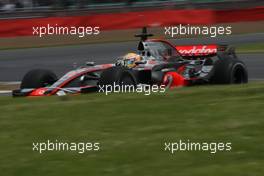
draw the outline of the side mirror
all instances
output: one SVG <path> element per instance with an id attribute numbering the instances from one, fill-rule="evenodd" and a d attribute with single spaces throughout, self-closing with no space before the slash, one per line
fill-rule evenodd
<path id="1" fill-rule="evenodd" d="M 86 62 L 86 66 L 94 66 L 95 64 L 95 62 Z"/>

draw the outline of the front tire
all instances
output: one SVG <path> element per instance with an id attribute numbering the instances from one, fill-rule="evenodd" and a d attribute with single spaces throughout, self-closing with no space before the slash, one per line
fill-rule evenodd
<path id="1" fill-rule="evenodd" d="M 23 77 L 22 82 L 20 87 L 21 89 L 32 88 L 38 88 L 45 87 L 45 86 L 53 84 L 56 80 L 57 82 L 57 77 L 52 71 L 44 69 L 35 69 L 30 71 Z"/>

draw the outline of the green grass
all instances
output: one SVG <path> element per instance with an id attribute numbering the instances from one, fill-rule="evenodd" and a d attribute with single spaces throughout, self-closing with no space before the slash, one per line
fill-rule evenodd
<path id="1" fill-rule="evenodd" d="M 264 83 L 252 83 L 247 85 L 229 86 L 206 86 L 181 88 L 162 94 L 147 96 L 140 94 L 112 94 L 108 96 L 101 94 L 93 94 L 68 97 L 20 98 L 0 97 L 0 171 L 6 176 L 16 175 L 21 176 L 80 176 L 86 175 L 95 176 L 133 176 L 137 175 L 148 176 L 164 176 L 168 175 L 191 176 L 202 176 L 206 175 L 223 176 L 229 175 L 236 176 L 262 176 L 264 172 L 264 130 Z M 80 154 L 73 152 L 48 152 L 41 154 L 32 151 L 32 142 L 42 142 L 49 139 L 72 142 L 100 142 L 102 149 L 98 152 L 91 152 Z M 173 155 L 164 151 L 164 142 L 176 142 L 181 139 L 199 142 L 232 142 L 232 151 L 213 154 L 198 151 L 188 152 L 177 152 Z"/>
<path id="2" fill-rule="evenodd" d="M 252 43 L 250 44 L 241 44 L 237 46 L 236 51 L 239 53 L 264 53 L 264 43 Z"/>

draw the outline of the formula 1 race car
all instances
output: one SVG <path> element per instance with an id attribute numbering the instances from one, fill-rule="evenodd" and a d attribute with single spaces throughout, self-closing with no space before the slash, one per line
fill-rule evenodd
<path id="1" fill-rule="evenodd" d="M 135 37 L 141 37 L 137 49 L 137 53 L 130 53 L 120 58 L 113 64 L 96 65 L 90 61 L 84 66 L 70 71 L 59 79 L 52 71 L 43 69 L 35 69 L 28 72 L 23 78 L 20 89 L 13 91 L 13 96 L 43 96 L 73 94 L 85 93 L 98 91 L 100 86 L 117 84 L 118 85 L 131 85 L 135 86 L 142 85 L 162 85 L 168 88 L 172 88 L 180 86 L 188 86 L 202 84 L 240 84 L 248 82 L 248 73 L 245 64 L 237 58 L 234 48 L 221 45 L 203 45 L 175 46 L 167 41 L 156 39 L 148 39 L 153 35 L 147 33 L 147 29 L 143 28 L 143 32 Z"/>

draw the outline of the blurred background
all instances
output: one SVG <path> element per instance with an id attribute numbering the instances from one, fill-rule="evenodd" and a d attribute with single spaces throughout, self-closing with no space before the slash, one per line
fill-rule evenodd
<path id="1" fill-rule="evenodd" d="M 151 31 L 157 37 L 164 37 L 164 32 L 163 27 L 167 25 L 189 24 L 198 25 L 211 25 L 232 26 L 232 34 L 236 34 L 263 33 L 264 29 L 264 0 L 0 0 L 0 49 L 49 46 L 60 45 L 111 42 L 130 41 L 135 40 L 134 35 L 143 26 L 151 27 Z M 57 35 L 47 36 L 43 38 L 32 36 L 32 26 L 44 26 L 48 24 L 53 24 L 73 26 L 100 26 L 101 31 L 100 35 L 81 38 L 74 36 L 65 36 Z M 176 36 L 179 37 L 196 37 L 198 36 Z"/>
<path id="2" fill-rule="evenodd" d="M 0 19 L 7 18 L 25 17 L 44 16 L 60 16 L 75 13 L 81 13 L 89 11 L 98 12 L 109 12 L 130 10 L 137 10 L 159 8 L 178 8 L 182 9 L 187 8 L 211 8 L 215 9 L 238 8 L 242 8 L 254 6 L 259 6 L 264 4 L 263 0 L 99 0 L 101 1 L 95 0 L 0 0 Z"/>

